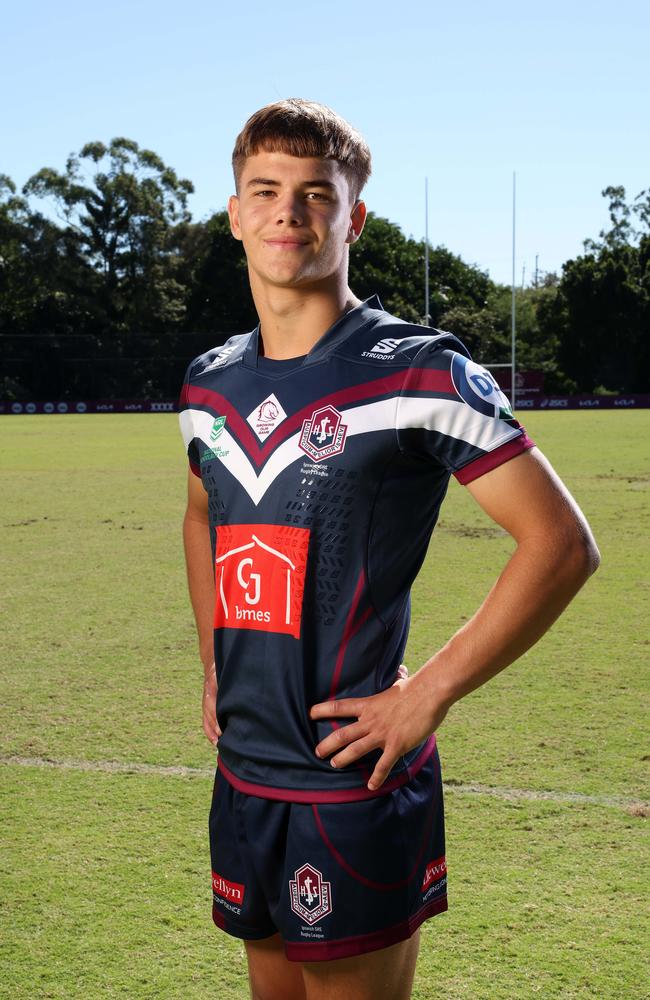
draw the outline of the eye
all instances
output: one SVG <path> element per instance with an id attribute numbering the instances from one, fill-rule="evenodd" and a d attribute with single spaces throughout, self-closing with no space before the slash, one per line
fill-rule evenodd
<path id="1" fill-rule="evenodd" d="M 307 198 L 314 200 L 326 202 L 330 200 L 328 196 L 320 192 L 310 192 L 307 194 Z"/>
<path id="2" fill-rule="evenodd" d="M 270 189 L 262 189 L 255 192 L 255 197 L 266 198 L 267 196 L 271 196 L 276 193 Z"/>

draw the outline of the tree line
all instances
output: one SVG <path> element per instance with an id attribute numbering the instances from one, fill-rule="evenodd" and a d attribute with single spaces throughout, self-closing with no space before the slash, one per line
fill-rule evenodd
<path id="1" fill-rule="evenodd" d="M 108 143 L 90 142 L 67 160 L 64 172 L 46 166 L 29 179 L 19 194 L 10 177 L 0 173 L 0 399 L 174 397 L 189 358 L 218 343 L 224 334 L 252 329 L 256 321 L 241 244 L 232 238 L 225 210 L 193 222 L 187 203 L 193 187 L 151 151 L 124 137 Z M 558 392 L 647 392 L 650 333 L 650 190 L 628 202 L 623 186 L 603 190 L 609 206 L 610 227 L 584 243 L 584 253 L 563 265 L 561 274 L 536 275 L 532 286 L 516 290 L 518 370 L 543 370 L 547 390 Z M 429 248 L 430 324 L 460 335 L 476 358 L 488 364 L 509 361 L 511 290 L 441 246 Z M 362 299 L 377 292 L 385 308 L 407 321 L 424 322 L 424 243 L 405 236 L 395 224 L 370 212 L 362 238 L 350 251 L 350 285 Z"/>

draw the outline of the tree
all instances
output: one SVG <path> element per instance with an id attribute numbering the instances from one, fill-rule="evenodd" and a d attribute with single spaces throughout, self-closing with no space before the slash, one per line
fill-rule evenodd
<path id="1" fill-rule="evenodd" d="M 585 240 L 585 255 L 565 263 L 552 319 L 560 338 L 558 354 L 561 365 L 576 382 L 581 391 L 591 392 L 597 387 L 624 392 L 643 392 L 648 390 L 648 366 L 650 359 L 650 199 L 646 191 L 641 192 L 631 205 L 626 204 L 624 187 L 608 187 L 602 193 L 608 199 L 612 229 L 600 233 L 601 241 Z"/>
<path id="2" fill-rule="evenodd" d="M 88 142 L 77 155 L 69 156 L 64 174 L 50 168 L 40 169 L 23 188 L 24 195 L 51 199 L 65 227 L 63 231 L 94 273 L 93 290 L 102 326 L 113 335 L 147 331 L 156 332 L 180 322 L 183 316 L 183 291 L 175 277 L 177 262 L 171 239 L 173 228 L 179 222 L 189 220 L 186 197 L 194 190 L 191 182 L 178 177 L 153 151 L 142 149 L 131 139 L 115 138 L 107 146 L 100 142 Z"/>
<path id="3" fill-rule="evenodd" d="M 386 309 L 404 320 L 417 323 L 424 322 L 425 301 L 424 284 L 424 246 L 422 242 L 406 237 L 398 226 L 369 212 L 361 239 L 352 246 L 350 257 L 350 287 L 363 299 L 376 292 Z M 443 316 L 456 307 L 477 310 L 484 306 L 492 284 L 485 273 L 469 265 L 443 247 L 435 247 L 429 251 L 430 306 L 431 325 L 438 326 Z"/>

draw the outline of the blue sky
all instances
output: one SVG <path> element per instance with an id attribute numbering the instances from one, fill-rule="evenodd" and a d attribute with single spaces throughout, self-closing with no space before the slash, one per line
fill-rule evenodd
<path id="1" fill-rule="evenodd" d="M 150 148 L 197 187 L 190 206 L 196 219 L 224 206 L 232 188 L 229 159 L 236 134 L 252 110 L 282 97 L 302 96 L 331 105 L 365 134 L 373 153 L 373 176 L 365 192 L 368 207 L 419 239 L 424 235 L 424 176 L 429 177 L 429 236 L 501 281 L 510 282 L 512 171 L 517 170 L 517 280 L 531 275 L 537 253 L 542 271 L 557 270 L 607 223 L 606 204 L 600 193 L 607 184 L 624 184 L 630 197 L 650 186 L 650 72 L 650 5 L 640 0 L 516 3 L 505 0 L 449 3 L 375 0 L 331 0 L 326 4 L 251 1 L 243 2 L 116 0 L 108 4 L 63 0 L 56 4 L 27 0 L 4 11 L 0 80 L 4 100 L 0 126 L 0 169 L 21 186 L 41 165 L 63 169 L 66 157 L 87 141 L 125 135 Z"/>

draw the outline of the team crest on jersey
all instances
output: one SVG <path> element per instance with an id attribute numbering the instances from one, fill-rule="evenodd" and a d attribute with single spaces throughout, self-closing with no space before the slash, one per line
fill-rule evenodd
<path id="1" fill-rule="evenodd" d="M 287 415 L 276 396 L 272 393 L 247 416 L 247 421 L 257 435 L 260 440 L 265 440 L 272 431 L 285 419 Z"/>
<path id="2" fill-rule="evenodd" d="M 483 415 L 504 419 L 512 419 L 513 415 L 510 404 L 493 377 L 487 370 L 460 354 L 455 354 L 452 361 L 451 372 L 453 382 L 457 392 L 465 402 Z"/>
<path id="3" fill-rule="evenodd" d="M 315 462 L 323 461 L 341 453 L 344 449 L 347 430 L 347 425 L 342 423 L 341 413 L 329 404 L 314 411 L 309 419 L 303 422 L 299 444 L 300 449 L 304 452 Z"/>
<path id="4" fill-rule="evenodd" d="M 214 627 L 248 629 L 289 634 L 298 640 L 300 632 L 303 595 L 310 531 L 306 528 L 264 524 L 224 525 L 218 528 L 215 561 L 216 597 Z"/>
<path id="5" fill-rule="evenodd" d="M 289 882 L 291 907 L 294 913 L 311 926 L 332 912 L 331 889 L 331 883 L 324 881 L 322 873 L 309 864 L 305 864 L 294 873 L 294 879 Z"/>

